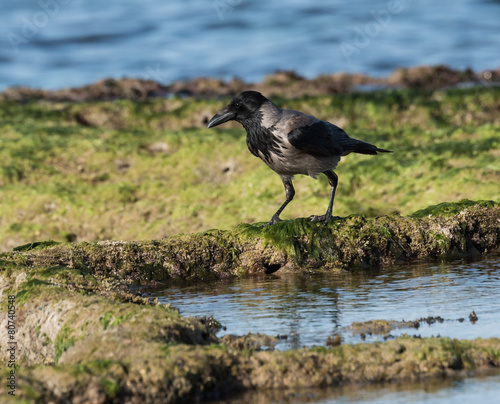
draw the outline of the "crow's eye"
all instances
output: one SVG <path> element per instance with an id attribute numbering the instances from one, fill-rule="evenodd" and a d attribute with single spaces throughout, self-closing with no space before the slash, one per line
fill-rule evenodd
<path id="1" fill-rule="evenodd" d="M 235 110 L 236 109 L 239 109 L 241 107 L 241 103 L 240 102 L 236 102 L 234 105 Z"/>

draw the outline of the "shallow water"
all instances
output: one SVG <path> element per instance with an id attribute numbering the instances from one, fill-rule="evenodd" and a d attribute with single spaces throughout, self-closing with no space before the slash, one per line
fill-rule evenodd
<path id="1" fill-rule="evenodd" d="M 231 78 L 236 76 L 248 81 L 260 81 L 264 75 L 279 69 L 294 70 L 307 77 L 339 71 L 359 72 L 376 76 L 384 75 L 400 66 L 447 64 L 455 68 L 496 69 L 500 63 L 498 48 L 500 41 L 500 0 L 359 0 L 348 2 L 338 0 L 294 1 L 276 0 L 146 0 L 1 0 L 0 5 L 0 90 L 15 85 L 24 85 L 52 89 L 86 84 L 107 77 L 119 78 L 123 76 L 149 78 L 165 83 L 200 76 Z"/>
<path id="2" fill-rule="evenodd" d="M 173 305 L 185 316 L 212 315 L 227 328 L 217 335 L 232 334 L 241 335 L 251 332 L 288 336 L 275 347 L 281 350 L 317 345 L 325 345 L 328 336 L 339 335 L 344 343 L 360 343 L 384 339 L 383 335 L 370 335 L 363 341 L 359 335 L 354 335 L 348 327 L 352 322 L 380 319 L 393 320 L 414 320 L 430 316 L 441 316 L 445 321 L 430 324 L 423 322 L 419 328 L 397 329 L 390 332 L 391 336 L 407 333 L 424 337 L 437 335 L 463 339 L 500 337 L 500 258 L 494 257 L 478 262 L 453 262 L 449 263 L 400 265 L 368 271 L 347 271 L 329 274 L 284 274 L 276 273 L 271 275 L 160 290 L 144 289 L 148 296 Z M 251 391 L 226 399 L 219 399 L 212 402 L 232 404 L 258 403 L 262 404 L 331 403 L 376 403 L 405 402 L 410 404 L 497 403 L 500 395 L 500 371 L 464 379 L 429 380 L 419 383 L 370 386 L 350 386 L 322 389 Z M 479 319 L 474 323 L 469 320 L 469 315 L 473 310 Z"/>
<path id="3" fill-rule="evenodd" d="M 426 337 L 439 335 L 462 339 L 500 337 L 500 259 L 492 258 L 479 262 L 467 263 L 461 262 L 425 265 L 397 265 L 388 268 L 327 274 L 277 274 L 183 287 L 173 287 L 163 290 L 146 290 L 148 296 L 170 304 L 179 309 L 183 316 L 214 316 L 226 329 L 219 332 L 218 337 L 227 334 L 243 335 L 249 332 L 286 336 L 275 348 L 281 350 L 319 345 L 325 345 L 328 337 L 338 335 L 345 344 L 363 342 L 361 336 L 355 334 L 348 328 L 352 323 L 378 319 L 411 321 L 430 316 L 441 316 L 445 321 L 430 324 L 423 322 L 418 329 L 412 328 L 394 329 L 390 334 L 394 336 L 406 333 Z M 365 343 L 384 339 L 383 335 L 367 335 Z M 473 311 L 478 315 L 478 321 L 474 323 L 469 320 L 469 314 Z"/>
<path id="4" fill-rule="evenodd" d="M 417 383 L 413 383 L 364 386 L 350 386 L 321 389 L 302 389 L 287 391 L 272 390 L 268 391 L 249 391 L 231 398 L 207 401 L 206 404 L 251 404 L 255 403 L 264 404 L 297 404 L 308 403 L 323 404 L 364 403 L 378 404 L 393 403 L 424 404 L 446 404 L 469 403 L 496 404 L 500 395 L 500 371 L 486 375 L 478 375 L 471 378 L 459 379 L 429 380 Z"/>

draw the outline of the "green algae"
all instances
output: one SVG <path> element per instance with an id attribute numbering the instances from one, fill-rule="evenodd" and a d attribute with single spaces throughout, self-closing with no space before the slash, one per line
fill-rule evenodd
<path id="1" fill-rule="evenodd" d="M 306 255 L 317 259 L 323 252 L 326 252 L 333 247 L 328 245 L 327 241 L 332 239 L 332 233 L 330 228 L 318 223 L 312 222 L 305 218 L 282 221 L 272 226 L 261 227 L 261 224 L 241 226 L 244 230 L 242 234 L 251 237 L 259 237 L 266 241 L 266 245 L 270 245 L 281 250 L 298 262 L 302 262 Z"/>
<path id="2" fill-rule="evenodd" d="M 44 288 L 41 288 L 41 286 L 50 285 L 52 283 L 36 279 L 32 279 L 22 284 L 23 288 L 16 293 L 16 301 L 17 305 L 22 307 L 28 300 L 34 296 L 38 295 L 39 293 L 43 293 Z"/>
<path id="3" fill-rule="evenodd" d="M 18 246 L 13 248 L 13 251 L 29 251 L 37 249 L 41 249 L 52 246 L 60 244 L 59 242 L 56 242 L 52 240 L 47 240 L 49 241 L 44 241 L 29 243 L 24 245 Z"/>
<path id="4" fill-rule="evenodd" d="M 267 221 L 285 198 L 280 179 L 247 152 L 243 130 L 238 125 L 207 131 L 204 120 L 223 106 L 225 100 L 174 99 L 164 100 L 98 102 L 75 104 L 67 102 L 30 102 L 23 104 L 1 101 L 0 127 L 3 135 L 0 144 L 2 203 L 0 238 L 2 251 L 30 242 L 51 239 L 57 242 L 116 239 L 158 239 L 176 234 L 197 232 L 211 228 L 233 228 L 242 222 L 251 223 Z M 338 166 L 339 187 L 334 208 L 334 215 L 346 216 L 356 214 L 372 217 L 394 213 L 408 214 L 445 200 L 476 199 L 499 200 L 498 185 L 500 139 L 498 117 L 499 89 L 484 89 L 423 92 L 410 90 L 328 96 L 324 95 L 275 100 L 282 106 L 299 109 L 331 121 L 345 128 L 350 135 L 396 151 L 392 154 L 381 156 L 346 156 Z M 298 176 L 295 182 L 297 192 L 294 200 L 283 213 L 283 220 L 323 213 L 328 202 L 329 187 L 323 175 L 316 181 Z M 88 123 L 83 125 L 78 116 Z"/>
<path id="5" fill-rule="evenodd" d="M 479 206 L 488 208 L 491 207 L 499 206 L 500 203 L 493 201 L 473 201 L 468 199 L 464 199 L 455 203 L 444 202 L 437 205 L 430 206 L 424 209 L 415 212 L 410 216 L 414 217 L 419 218 L 430 216 L 448 216 L 455 215 L 459 213 L 464 210 L 473 206 Z"/>
<path id="6" fill-rule="evenodd" d="M 461 341 L 439 338 L 416 340 L 406 336 L 385 343 L 273 352 L 273 337 L 256 335 L 215 339 L 213 322 L 185 318 L 170 307 L 156 305 L 125 291 L 131 281 L 153 284 L 178 279 L 204 281 L 227 277 L 279 271 L 319 271 L 378 265 L 407 260 L 450 259 L 500 251 L 500 214 L 499 201 L 499 89 L 476 89 L 429 92 L 410 90 L 275 100 L 281 106 L 303 110 L 346 127 L 350 135 L 396 151 L 392 156 L 348 156 L 339 166 L 340 183 L 333 213 L 344 216 L 323 226 L 301 217 L 325 211 L 329 192 L 327 181 L 296 178 L 297 196 L 284 213 L 284 218 L 300 217 L 264 228 L 258 226 L 269 218 L 285 197 L 279 178 L 247 152 L 242 129 L 235 126 L 218 130 L 205 130 L 206 120 L 227 101 L 183 99 L 79 103 L 0 102 L 2 207 L 0 233 L 3 250 L 24 243 L 12 252 L 0 254 L 1 281 L 17 298 L 21 343 L 27 353 L 21 360 L 23 375 L 20 397 L 31 400 L 65 402 L 75 399 L 91 402 L 134 400 L 142 402 L 175 402 L 199 395 L 251 388 L 281 388 L 414 380 L 500 366 L 499 339 Z M 116 239 L 158 239 L 136 242 L 75 242 L 73 241 Z M 198 231 L 213 227 L 232 230 Z M 35 239 L 55 241 L 27 243 Z M 443 205 L 442 200 L 461 200 Z"/>
<path id="7" fill-rule="evenodd" d="M 75 338 L 70 336 L 72 334 L 72 330 L 70 326 L 67 322 L 58 333 L 54 342 L 54 347 L 55 353 L 54 360 L 56 364 L 57 364 L 62 354 L 75 344 Z"/>
<path id="8" fill-rule="evenodd" d="M 40 281 L 52 282 L 54 286 L 69 278 L 75 285 L 86 285 L 81 289 L 85 294 L 96 288 L 96 281 L 93 276 L 121 279 L 153 285 L 174 280 L 207 281 L 233 276 L 243 276 L 258 273 L 272 273 L 279 270 L 290 272 L 337 270 L 341 268 L 369 267 L 397 262 L 420 260 L 453 259 L 490 254 L 500 250 L 500 206 L 493 202 L 481 202 L 463 201 L 458 203 L 449 203 L 430 208 L 426 214 L 403 216 L 396 214 L 371 218 L 356 215 L 332 220 L 327 226 L 302 219 L 284 221 L 272 226 L 241 225 L 233 230 L 214 230 L 186 235 L 180 235 L 159 240 L 135 242 L 114 241 L 93 243 L 62 244 L 32 251 L 5 253 L 0 255 L 32 267 L 48 267 L 36 277 Z M 67 272 L 63 268 L 73 268 L 75 272 Z"/>
<path id="9" fill-rule="evenodd" d="M 43 339 L 42 344 L 42 346 L 46 347 L 47 346 L 50 344 L 52 344 L 52 342 L 48 335 L 44 332 L 42 335 Z"/>
<path id="10" fill-rule="evenodd" d="M 111 319 L 114 313 L 111 311 L 107 311 L 103 316 L 99 318 L 99 322 L 102 326 L 104 330 L 106 330 L 111 321 Z"/>

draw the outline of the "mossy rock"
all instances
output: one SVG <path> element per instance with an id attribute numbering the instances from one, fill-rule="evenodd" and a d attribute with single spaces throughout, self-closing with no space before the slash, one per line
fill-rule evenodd
<path id="1" fill-rule="evenodd" d="M 450 216 L 455 215 L 463 211 L 468 208 L 475 206 L 479 206 L 487 208 L 500 206 L 500 203 L 490 200 L 483 200 L 475 201 L 467 199 L 464 199 L 458 202 L 445 202 L 435 205 L 430 206 L 424 209 L 419 210 L 415 212 L 410 216 L 418 218 L 433 216 Z"/>
<path id="2" fill-rule="evenodd" d="M 249 223 L 267 221 L 285 199 L 280 179 L 261 160 L 248 153 L 243 127 L 236 123 L 212 129 L 206 129 L 206 121 L 230 99 L 170 97 L 142 100 L 133 99 L 110 101 L 69 102 L 30 101 L 24 103 L 0 100 L 0 128 L 2 135 L 0 182 L 2 189 L 2 210 L 0 214 L 0 251 L 12 250 L 15 246 L 25 245 L 24 250 L 37 247 L 29 242 L 51 239 L 60 242 L 122 240 L 154 240 L 173 236 L 179 233 L 194 234 L 209 228 L 232 229 L 242 222 Z M 315 83 L 329 94 L 292 97 L 268 95 L 281 107 L 296 109 L 341 126 L 352 136 L 394 151 L 391 155 L 376 156 L 348 155 L 338 165 L 339 185 L 333 214 L 345 217 L 354 214 L 371 218 L 396 213 L 407 215 L 430 205 L 467 198 L 477 200 L 499 200 L 500 144 L 500 87 L 439 91 L 400 90 L 345 94 L 333 93 L 324 77 Z M 329 201 L 329 184 L 322 174 L 317 181 L 298 175 L 295 181 L 296 196 L 283 213 L 283 220 L 323 213 Z M 279 74 L 286 89 L 289 81 L 311 85 L 308 80 L 296 80 L 293 75 Z M 129 88 L 129 84 L 109 82 L 103 83 L 105 89 Z M 336 77 L 342 83 L 346 77 Z"/>
<path id="3" fill-rule="evenodd" d="M 491 201 L 462 201 L 457 203 L 442 204 L 412 216 L 391 215 L 371 218 L 355 215 L 333 220 L 326 226 L 303 219 L 283 221 L 273 226 L 242 225 L 232 230 L 211 230 L 206 232 L 175 236 L 161 240 L 135 242 L 113 241 L 106 242 L 50 245 L 32 250 L 1 254 L 0 258 L 14 260 L 33 267 L 51 267 L 60 266 L 74 268 L 83 273 L 129 280 L 143 284 L 153 284 L 175 280 L 209 281 L 231 276 L 241 276 L 259 273 L 315 271 L 323 271 L 353 268 L 365 268 L 398 262 L 475 257 L 500 250 L 500 205 Z"/>
<path id="4" fill-rule="evenodd" d="M 17 251 L 21 252 L 26 251 L 30 251 L 38 249 L 42 249 L 44 248 L 49 247 L 60 244 L 62 243 L 51 240 L 47 240 L 49 241 L 44 241 L 28 243 L 23 245 L 19 246 L 13 248 L 13 251 Z"/>

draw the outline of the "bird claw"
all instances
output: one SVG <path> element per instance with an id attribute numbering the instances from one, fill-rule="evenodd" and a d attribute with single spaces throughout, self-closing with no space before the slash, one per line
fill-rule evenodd
<path id="1" fill-rule="evenodd" d="M 267 226 L 276 224 L 282 220 L 278 217 L 273 216 L 271 220 L 268 222 L 260 226 L 261 227 L 267 227 Z"/>
<path id="2" fill-rule="evenodd" d="M 327 224 L 328 220 L 326 219 L 326 215 L 320 215 L 322 216 L 317 215 L 313 215 L 309 217 L 309 220 L 313 222 L 323 222 L 323 224 Z"/>
<path id="3" fill-rule="evenodd" d="M 313 215 L 309 217 L 309 220 L 313 222 L 321 222 L 325 225 L 327 225 L 329 221 L 333 218 L 334 219 L 338 219 L 341 217 L 329 215 L 325 214 L 326 215 Z"/>

